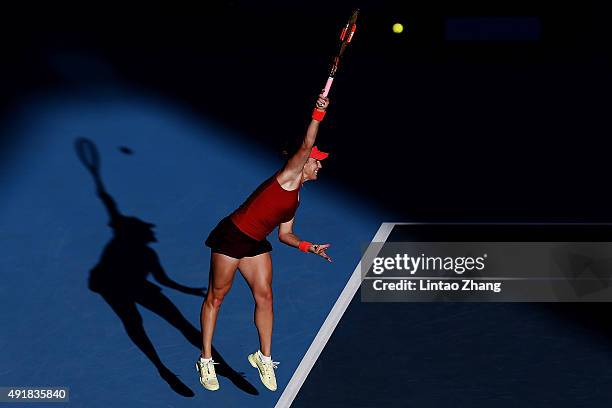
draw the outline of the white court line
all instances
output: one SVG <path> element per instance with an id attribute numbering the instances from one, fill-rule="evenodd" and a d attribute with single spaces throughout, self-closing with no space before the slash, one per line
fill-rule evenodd
<path id="1" fill-rule="evenodd" d="M 354 270 L 345 287 L 338 298 L 317 334 L 280 397 L 274 408 L 286 408 L 290 406 L 329 339 L 361 284 L 361 260 Z M 372 242 L 386 242 L 387 239 L 394 226 L 400 223 L 383 223 L 373 238 Z M 365 255 L 370 251 L 366 250 Z"/>

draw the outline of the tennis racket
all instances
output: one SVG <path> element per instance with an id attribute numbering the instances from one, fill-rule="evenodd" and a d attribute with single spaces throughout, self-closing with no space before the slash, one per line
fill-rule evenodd
<path id="1" fill-rule="evenodd" d="M 323 95 L 325 97 L 327 97 L 332 85 L 340 63 L 340 60 L 346 49 L 348 45 L 351 41 L 355 33 L 356 29 L 356 23 L 359 13 L 359 9 L 356 9 L 347 23 L 343 28 L 340 34 L 340 45 L 339 50 L 337 54 L 333 59 L 328 78 L 324 88 Z"/>

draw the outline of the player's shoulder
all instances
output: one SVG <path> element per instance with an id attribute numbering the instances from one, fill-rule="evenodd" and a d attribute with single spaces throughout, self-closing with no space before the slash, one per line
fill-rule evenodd
<path id="1" fill-rule="evenodd" d="M 285 165 L 276 175 L 276 179 L 281 186 L 286 189 L 290 190 L 295 189 L 297 185 L 299 185 L 301 178 L 301 170 L 300 172 L 290 169 Z"/>

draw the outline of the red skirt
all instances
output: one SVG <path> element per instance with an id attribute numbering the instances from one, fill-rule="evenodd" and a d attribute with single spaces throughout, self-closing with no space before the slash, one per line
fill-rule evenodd
<path id="1" fill-rule="evenodd" d="M 233 223 L 228 216 L 220 221 L 218 225 L 212 230 L 205 242 L 206 246 L 210 247 L 212 252 L 216 252 L 238 259 L 245 257 L 251 257 L 272 251 L 272 247 L 269 241 L 265 239 L 258 241 L 245 234 Z"/>

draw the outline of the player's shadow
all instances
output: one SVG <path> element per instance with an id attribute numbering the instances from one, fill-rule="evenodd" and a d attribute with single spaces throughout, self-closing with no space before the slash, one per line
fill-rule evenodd
<path id="1" fill-rule="evenodd" d="M 159 286 L 146 279 L 150 272 L 157 282 L 167 287 L 189 294 L 205 297 L 205 288 L 192 288 L 181 285 L 168 277 L 161 265 L 158 256 L 149 244 L 157 241 L 153 230 L 154 224 L 142 221 L 138 218 L 121 214 L 114 200 L 106 191 L 95 166 L 88 166 L 94 177 L 98 194 L 110 216 L 109 226 L 113 229 L 113 236 L 104 248 L 100 260 L 90 272 L 88 288 L 98 294 L 107 302 L 121 320 L 130 339 L 147 357 L 157 369 L 160 375 L 176 393 L 186 397 L 194 397 L 194 392 L 163 364 L 144 328 L 142 318 L 136 306 L 138 304 L 157 314 L 181 332 L 186 339 L 197 349 L 201 349 L 201 333 L 182 314 L 176 306 L 162 292 Z M 257 396 L 257 390 L 239 373 L 230 367 L 217 351 L 213 348 L 213 359 L 219 363 L 216 367 L 217 374 L 227 378 L 243 391 Z M 87 157 L 83 157 L 77 146 L 80 159 L 87 165 Z M 90 141 L 89 149 L 94 149 L 96 158 L 95 146 Z"/>

